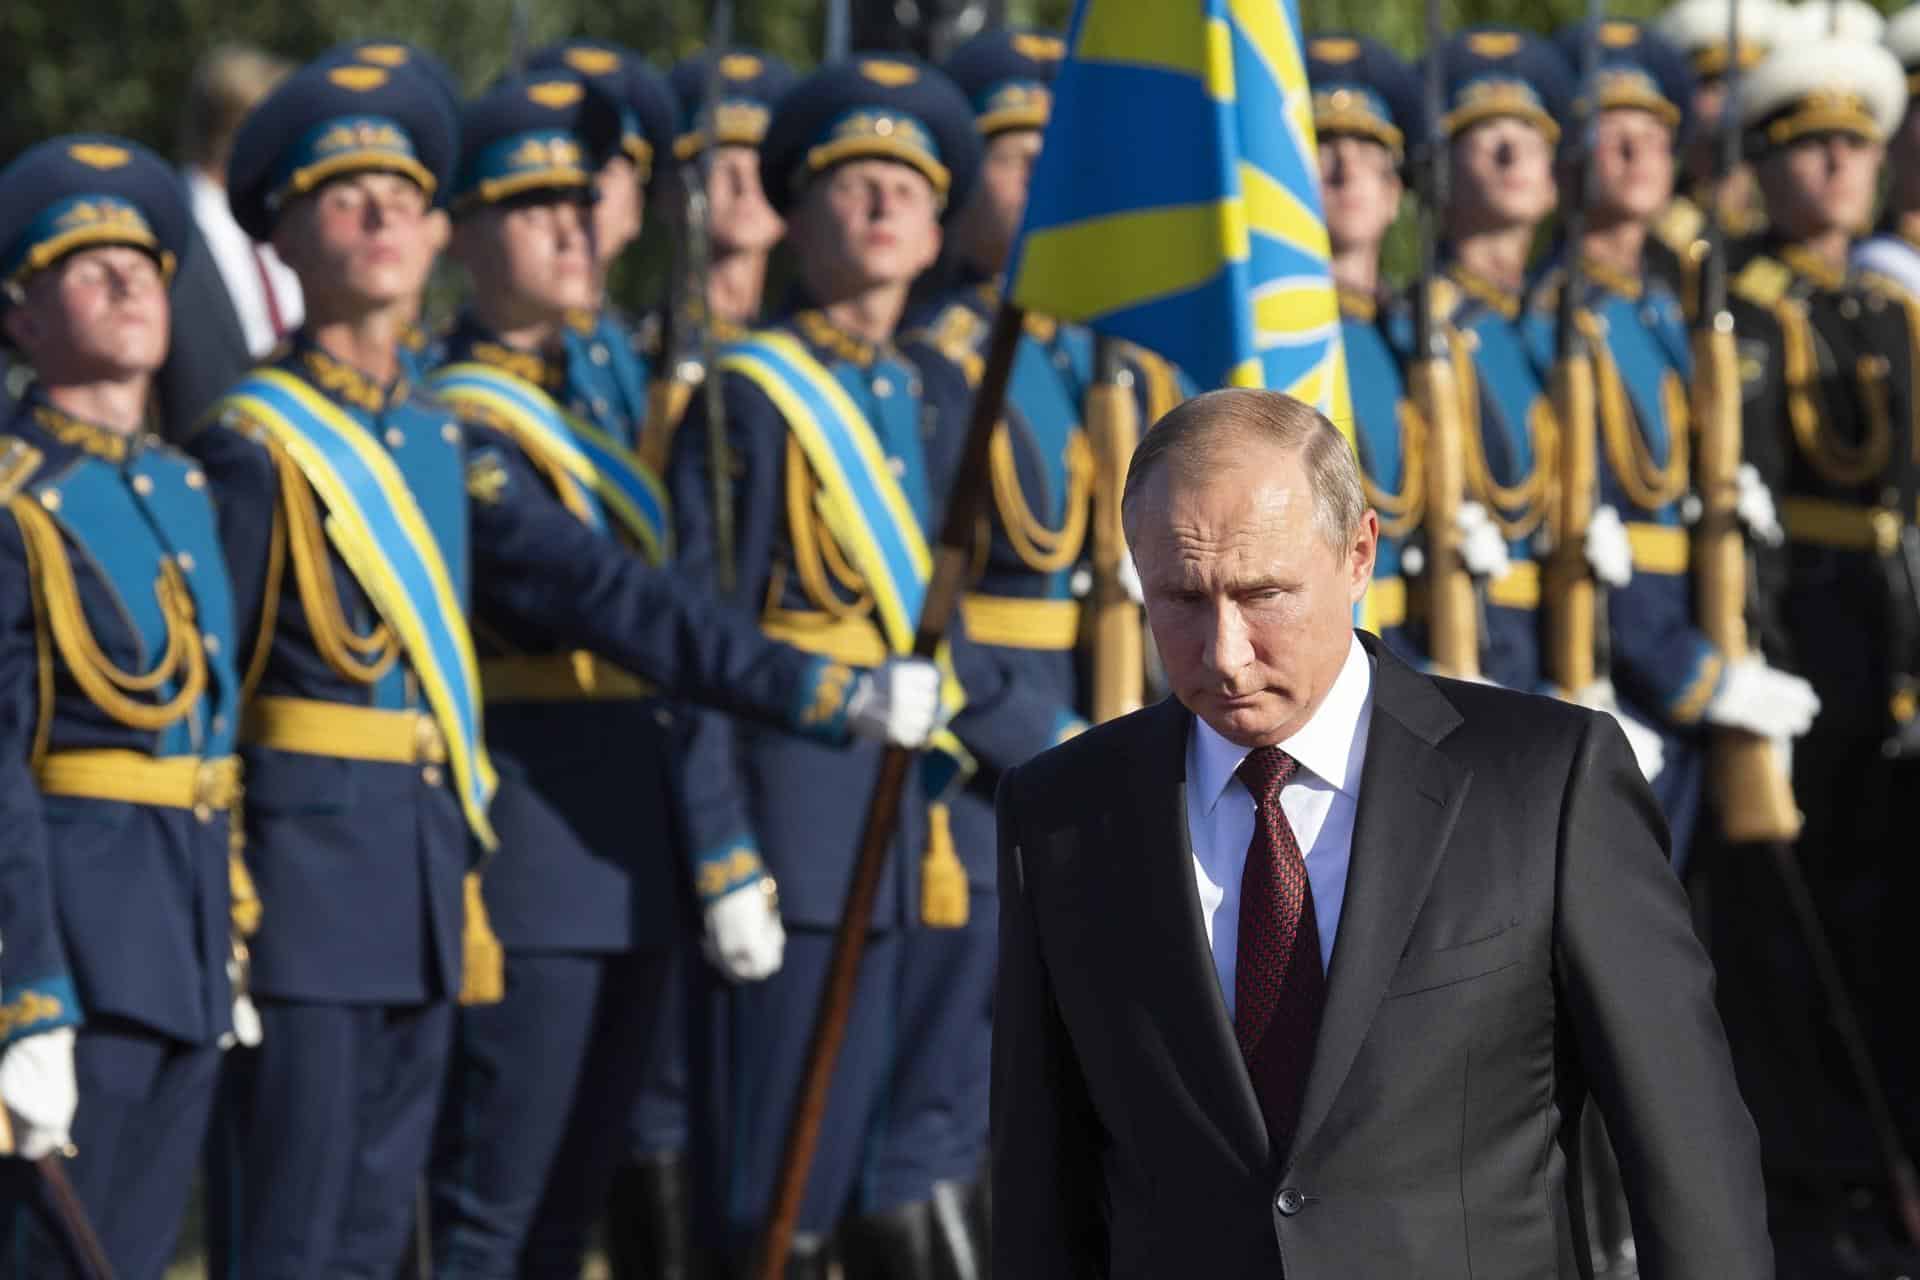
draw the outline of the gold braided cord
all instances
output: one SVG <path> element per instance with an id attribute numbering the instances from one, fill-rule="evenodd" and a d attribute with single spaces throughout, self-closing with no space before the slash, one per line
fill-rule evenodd
<path id="1" fill-rule="evenodd" d="M 1656 511 L 1681 498 L 1690 483 L 1687 404 L 1685 389 L 1671 369 L 1662 373 L 1660 395 L 1669 431 L 1667 462 L 1655 463 L 1650 446 L 1640 428 L 1616 361 L 1593 314 L 1583 310 L 1578 313 L 1578 323 L 1593 354 L 1600 426 L 1609 464 L 1627 497 L 1642 510 Z"/>
<path id="2" fill-rule="evenodd" d="M 283 503 L 276 503 L 274 507 L 269 544 L 260 620 L 251 657 L 242 679 L 240 701 L 242 705 L 250 701 L 264 675 L 275 637 L 287 557 L 287 522 Z"/>
<path id="3" fill-rule="evenodd" d="M 280 475 L 284 509 L 287 513 L 290 549 L 296 580 L 317 651 L 341 678 L 369 686 L 381 678 L 398 661 L 399 646 L 387 625 L 380 623 L 365 637 L 356 634 L 345 616 L 335 585 L 328 551 L 314 495 L 303 474 L 282 449 L 272 451 Z"/>
<path id="4" fill-rule="evenodd" d="M 1529 412 L 1527 426 L 1534 462 L 1527 478 L 1510 486 L 1495 481 L 1486 457 L 1481 422 L 1478 378 L 1471 356 L 1456 332 L 1450 345 L 1461 402 L 1469 491 L 1484 504 L 1497 527 L 1510 542 L 1529 537 L 1549 515 L 1554 497 L 1553 476 L 1558 429 L 1550 407 L 1543 399 Z"/>
<path id="5" fill-rule="evenodd" d="M 1788 296 L 1775 304 L 1774 311 L 1783 333 L 1783 360 L 1790 422 L 1798 447 L 1811 466 L 1829 483 L 1843 487 L 1861 486 L 1880 476 L 1890 460 L 1892 433 L 1886 386 L 1886 366 L 1883 358 L 1869 357 L 1855 370 L 1860 382 L 1867 418 L 1867 437 L 1859 446 L 1848 446 L 1822 429 L 1819 409 L 1815 402 L 1817 371 L 1813 329 L 1805 304 Z"/>
<path id="6" fill-rule="evenodd" d="M 853 569 L 833 535 L 818 514 L 814 499 L 816 482 L 799 440 L 789 433 L 785 472 L 786 505 L 795 565 L 805 595 L 817 608 L 833 617 L 843 619 L 865 617 L 873 611 L 873 599 L 860 575 Z M 858 596 L 848 603 L 827 579 L 829 573 Z"/>
<path id="7" fill-rule="evenodd" d="M 1402 488 L 1396 494 L 1376 482 L 1363 468 L 1362 479 L 1366 501 L 1381 515 L 1380 533 L 1388 537 L 1405 537 L 1418 527 L 1425 513 L 1424 455 L 1426 444 L 1426 424 L 1416 405 L 1406 398 L 1398 403 Z"/>
<path id="8" fill-rule="evenodd" d="M 30 761 L 36 771 L 48 752 L 54 705 L 53 648 L 49 625 L 45 588 L 46 573 L 41 554 L 34 541 L 26 535 L 23 523 L 22 534 L 27 563 L 35 631 L 37 709 Z M 31 498 L 14 500 L 31 503 Z"/>
<path id="9" fill-rule="evenodd" d="M 1037 573 L 1051 574 L 1074 565 L 1084 545 L 1091 505 L 1090 498 L 1095 466 L 1092 450 L 1083 431 L 1076 428 L 1070 434 L 1066 457 L 1067 478 L 1066 517 L 1061 530 L 1050 530 L 1025 501 L 1006 423 L 997 424 L 990 443 L 992 491 L 1009 541 L 1022 562 Z"/>
<path id="10" fill-rule="evenodd" d="M 102 649 L 87 622 L 66 549 L 56 524 L 34 501 L 23 496 L 11 504 L 41 580 L 39 594 L 56 648 L 77 684 L 93 704 L 117 722 L 141 732 L 161 732 L 189 714 L 206 689 L 207 671 L 190 596 L 175 564 L 163 559 L 154 589 L 167 629 L 167 648 L 154 668 L 145 674 L 128 673 L 115 666 Z M 158 703 L 143 702 L 129 695 L 154 692 L 178 676 L 175 696 Z"/>

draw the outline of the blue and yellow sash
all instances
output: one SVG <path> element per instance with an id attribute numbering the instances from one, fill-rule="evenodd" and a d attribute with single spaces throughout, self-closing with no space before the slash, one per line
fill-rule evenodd
<path id="1" fill-rule="evenodd" d="M 261 369 L 248 376 L 224 400 L 260 424 L 300 470 L 328 512 L 325 523 L 330 540 L 387 625 L 399 636 L 446 742 L 463 812 L 476 837 L 491 851 L 497 843 L 486 812 L 497 781 L 482 738 L 480 684 L 464 606 L 433 534 L 398 466 L 366 428 L 296 376 L 276 369 Z"/>
<path id="2" fill-rule="evenodd" d="M 482 363 L 467 361 L 444 366 L 428 378 L 437 393 L 456 407 L 476 408 L 537 459 L 575 479 L 587 499 L 595 528 L 605 528 L 603 510 L 611 512 L 651 564 L 664 564 L 672 555 L 670 504 L 666 490 L 643 461 L 606 433 L 567 411 L 541 389 L 522 378 Z"/>
<path id="3" fill-rule="evenodd" d="M 801 447 L 821 485 L 817 502 L 822 520 L 861 574 L 874 600 L 881 630 L 894 654 L 910 654 L 932 567 L 932 555 L 914 509 L 893 474 L 871 425 L 831 372 L 790 335 L 769 330 L 730 346 L 719 360 L 719 368 L 746 376 L 770 398 Z M 934 738 L 937 752 L 950 758 L 946 771 L 929 790 L 942 791 L 958 772 L 971 772 L 972 761 L 952 733 L 944 730 Z M 963 694 L 943 653 L 941 664 L 947 671 L 942 703 L 949 719 L 963 704 Z"/>

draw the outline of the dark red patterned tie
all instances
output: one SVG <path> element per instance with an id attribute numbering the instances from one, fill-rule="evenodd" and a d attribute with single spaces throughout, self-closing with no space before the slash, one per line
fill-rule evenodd
<path id="1" fill-rule="evenodd" d="M 1302 852 L 1280 803 L 1282 787 L 1298 772 L 1298 762 L 1276 746 L 1255 748 L 1236 770 L 1255 802 L 1256 822 L 1242 878 L 1235 977 L 1235 1031 L 1266 1121 L 1276 1159 L 1286 1154 L 1294 1134 L 1326 992 L 1314 902 Z"/>

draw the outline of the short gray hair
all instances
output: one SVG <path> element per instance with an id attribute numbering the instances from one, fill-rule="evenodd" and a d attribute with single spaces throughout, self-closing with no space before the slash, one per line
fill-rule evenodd
<path id="1" fill-rule="evenodd" d="M 1235 388 L 1205 392 L 1176 406 L 1147 431 L 1131 459 L 1122 497 L 1122 519 L 1131 539 L 1131 513 L 1152 475 L 1169 464 L 1184 478 L 1196 478 L 1232 460 L 1232 446 L 1250 440 L 1266 441 L 1290 452 L 1301 451 L 1314 499 L 1315 524 L 1323 539 L 1336 551 L 1344 552 L 1356 535 L 1366 507 L 1360 469 L 1352 446 L 1327 417 L 1305 402 L 1280 392 Z"/>

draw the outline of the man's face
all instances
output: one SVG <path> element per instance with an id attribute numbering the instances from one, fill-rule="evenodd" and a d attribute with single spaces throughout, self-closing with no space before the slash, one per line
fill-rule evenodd
<path id="1" fill-rule="evenodd" d="M 710 232 L 715 252 L 722 256 L 731 253 L 763 254 L 771 251 L 785 233 L 785 223 L 772 208 L 761 185 L 758 150 L 742 145 L 722 145 L 712 150 L 707 175 Z"/>
<path id="2" fill-rule="evenodd" d="M 154 373 L 165 360 L 170 336 L 170 312 L 165 280 L 155 260 L 142 250 L 123 246 L 104 246 L 77 251 L 26 281 L 23 298 L 8 311 L 7 331 L 46 382 L 67 385 L 118 380 Z"/>
<path id="3" fill-rule="evenodd" d="M 1894 186 L 1893 197 L 1896 206 L 1903 211 L 1920 206 L 1920 104 L 1916 104 L 1905 116 L 1901 126 L 1894 135 L 1887 148 Z"/>
<path id="4" fill-rule="evenodd" d="M 430 200 L 417 184 L 400 175 L 385 173 L 362 173 L 335 179 L 291 204 L 274 230 L 275 251 L 299 274 L 310 312 L 329 314 L 404 304 L 420 296 L 444 237 L 444 225 L 430 216 Z"/>
<path id="5" fill-rule="evenodd" d="M 606 163 L 596 176 L 592 218 L 594 238 L 603 264 L 608 267 L 638 238 L 644 225 L 645 197 L 636 165 L 626 155 L 617 155 Z"/>
<path id="6" fill-rule="evenodd" d="M 1553 148 L 1539 128 L 1516 117 L 1497 117 L 1471 125 L 1451 141 L 1451 205 L 1448 222 L 1457 230 L 1479 232 L 1534 228 L 1557 206 L 1557 191 L 1553 170 Z"/>
<path id="7" fill-rule="evenodd" d="M 1306 723 L 1336 678 L 1350 647 L 1353 609 L 1372 574 L 1378 521 L 1370 511 L 1351 545 L 1337 550 L 1322 536 L 1302 452 L 1251 439 L 1232 444 L 1236 465 L 1213 465 L 1191 477 L 1171 462 L 1148 481 L 1129 517 L 1129 542 L 1143 583 L 1149 624 L 1173 690 L 1181 702 L 1225 738 L 1246 748 L 1284 741 Z"/>
<path id="8" fill-rule="evenodd" d="M 1711 138 L 1717 135 L 1722 111 L 1726 100 L 1726 82 L 1721 76 L 1696 82 L 1692 100 L 1693 137 L 1698 138 Z"/>
<path id="9" fill-rule="evenodd" d="M 986 147 L 980 179 L 961 216 L 959 231 L 969 264 L 994 275 L 1004 268 L 1024 216 L 1033 166 L 1041 150 L 1042 134 L 1036 129 L 1007 130 L 995 136 Z"/>
<path id="10" fill-rule="evenodd" d="M 1650 112 L 1637 109 L 1612 109 L 1601 112 L 1594 122 L 1592 162 L 1586 200 L 1595 223 L 1602 226 L 1624 222 L 1648 222 L 1665 208 L 1672 198 L 1675 173 L 1672 130 Z"/>
<path id="11" fill-rule="evenodd" d="M 1811 135 L 1767 152 L 1757 169 L 1771 223 L 1789 240 L 1799 240 L 1834 231 L 1858 234 L 1870 225 L 1884 146 L 1853 134 L 1837 132 Z"/>
<path id="12" fill-rule="evenodd" d="M 1328 233 L 1333 251 L 1377 249 L 1397 215 L 1404 188 L 1391 152 L 1381 143 L 1349 133 L 1322 137 L 1319 147 L 1319 166 Z"/>
<path id="13" fill-rule="evenodd" d="M 475 212 L 457 225 L 455 244 L 460 261 L 477 280 L 488 281 L 526 322 L 546 322 L 563 316 L 569 309 L 590 309 L 597 305 L 599 289 L 590 208 L 578 194 L 569 192 L 511 201 Z"/>
<path id="14" fill-rule="evenodd" d="M 843 163 L 810 184 L 795 212 L 792 231 L 800 269 L 810 289 L 823 300 L 852 296 L 877 287 L 907 285 L 936 261 L 941 242 L 938 201 L 930 181 L 910 166 L 890 160 L 866 159 Z"/>

